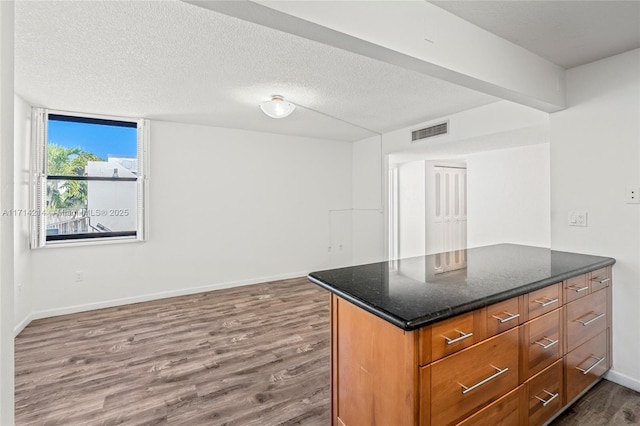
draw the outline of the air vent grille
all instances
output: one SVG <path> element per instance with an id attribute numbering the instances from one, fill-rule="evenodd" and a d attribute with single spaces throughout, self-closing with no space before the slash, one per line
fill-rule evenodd
<path id="1" fill-rule="evenodd" d="M 448 133 L 448 122 L 444 122 L 429 127 L 412 131 L 412 137 L 411 141 L 413 142 L 424 139 Z"/>

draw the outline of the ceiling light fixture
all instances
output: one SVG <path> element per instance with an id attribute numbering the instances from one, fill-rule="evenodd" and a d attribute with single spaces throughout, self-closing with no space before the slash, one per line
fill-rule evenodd
<path id="1" fill-rule="evenodd" d="M 285 101 L 283 97 L 279 95 L 272 95 L 271 100 L 263 102 L 259 104 L 261 110 L 267 115 L 272 118 L 283 118 L 289 116 L 294 110 L 296 106 L 292 103 Z"/>

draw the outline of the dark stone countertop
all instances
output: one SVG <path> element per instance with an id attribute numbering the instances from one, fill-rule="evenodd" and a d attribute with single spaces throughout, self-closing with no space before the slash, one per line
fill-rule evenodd
<path id="1" fill-rule="evenodd" d="M 526 293 L 561 281 L 568 278 L 614 264 L 613 258 L 557 251 L 543 248 L 510 244 L 500 244 L 448 253 L 452 262 L 458 255 L 458 269 L 444 271 L 435 267 L 444 264 L 446 253 L 369 264 L 310 273 L 308 277 L 311 281 L 339 296 L 405 330 L 413 330 L 441 320 Z"/>

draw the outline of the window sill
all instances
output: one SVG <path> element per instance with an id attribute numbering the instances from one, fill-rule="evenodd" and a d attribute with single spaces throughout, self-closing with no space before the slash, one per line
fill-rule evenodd
<path id="1" fill-rule="evenodd" d="M 53 241 L 47 242 L 43 248 L 48 249 L 71 247 L 79 247 L 101 245 L 121 244 L 132 243 L 139 243 L 144 242 L 144 240 L 140 240 L 135 237 L 111 237 L 107 238 L 97 238 L 89 239 L 71 240 Z"/>

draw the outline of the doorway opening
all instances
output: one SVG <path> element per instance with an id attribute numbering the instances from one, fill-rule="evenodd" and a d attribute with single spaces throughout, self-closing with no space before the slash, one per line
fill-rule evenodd
<path id="1" fill-rule="evenodd" d="M 389 258 L 394 259 L 442 253 L 436 256 L 436 270 L 442 272 L 458 269 L 466 264 L 464 249 L 467 245 L 467 170 L 465 161 L 443 161 L 421 160 L 391 165 L 389 172 L 389 224 Z"/>

